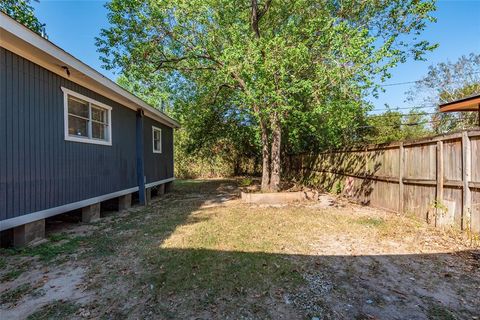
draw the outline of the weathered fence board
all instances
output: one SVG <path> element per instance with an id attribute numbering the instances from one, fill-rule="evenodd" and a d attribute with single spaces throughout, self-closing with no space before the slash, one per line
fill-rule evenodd
<path id="1" fill-rule="evenodd" d="M 477 233 L 480 233 L 480 134 L 478 135 L 470 137 L 471 151 L 472 160 L 471 175 L 472 204 L 471 217 L 471 230 Z M 476 184 L 476 187 L 472 186 Z"/>
<path id="2" fill-rule="evenodd" d="M 480 188 L 475 189 L 477 190 L 473 190 L 472 195 L 472 211 L 471 218 L 472 220 L 471 229 L 473 232 L 480 233 Z"/>
<path id="3" fill-rule="evenodd" d="M 472 181 L 479 182 L 480 182 L 480 136 L 475 136 L 477 137 L 471 137 L 470 141 L 471 145 L 472 165 Z"/>
<path id="4" fill-rule="evenodd" d="M 461 229 L 469 229 L 480 234 L 480 130 L 472 130 L 415 141 L 377 146 L 369 146 L 361 149 L 343 150 L 325 152 L 315 155 L 291 155 L 285 170 L 287 175 L 315 186 L 320 186 L 331 192 L 339 192 L 364 204 L 404 213 L 412 213 L 438 226 L 451 226 Z"/>
<path id="5" fill-rule="evenodd" d="M 444 167 L 445 168 L 444 175 L 445 180 L 450 181 L 462 181 L 462 147 L 461 140 L 460 139 L 456 140 L 451 140 L 443 142 L 444 159 L 449 159 L 449 165 Z"/>

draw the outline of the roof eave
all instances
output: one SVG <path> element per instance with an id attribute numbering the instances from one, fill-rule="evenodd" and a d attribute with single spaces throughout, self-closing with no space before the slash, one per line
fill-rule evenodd
<path id="1" fill-rule="evenodd" d="M 457 112 L 478 111 L 480 108 L 480 95 L 477 94 L 472 96 L 461 99 L 454 101 L 442 104 L 439 107 L 441 112 Z"/>
<path id="2" fill-rule="evenodd" d="M 8 33 L 11 37 L 4 36 L 0 36 L 0 44 L 10 51 L 16 44 L 9 44 L 7 38 L 17 38 L 35 49 L 28 52 L 29 55 L 34 55 L 40 52 L 51 57 L 54 61 L 59 61 L 73 71 L 75 71 L 101 86 L 107 91 L 111 91 L 113 95 L 116 95 L 131 103 L 127 107 L 134 109 L 134 105 L 138 109 L 143 109 L 145 113 L 162 123 L 173 128 L 179 128 L 180 124 L 174 119 L 149 105 L 144 101 L 121 87 L 116 83 L 62 49 L 53 43 L 42 37 L 16 21 L 7 15 L 0 12 L 0 33 Z M 65 75 L 61 73 L 61 69 L 57 70 L 52 70 L 51 66 L 43 65 L 42 66 L 68 79 Z M 14 52 L 25 58 L 31 60 L 21 52 Z M 74 80 L 70 79 L 75 82 L 80 82 Z M 78 84 L 84 85 L 82 82 Z M 115 99 L 109 96 L 109 98 Z"/>

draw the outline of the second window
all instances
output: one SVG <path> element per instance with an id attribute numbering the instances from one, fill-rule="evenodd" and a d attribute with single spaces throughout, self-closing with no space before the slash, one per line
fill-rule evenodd
<path id="1" fill-rule="evenodd" d="M 162 153 L 162 133 L 161 129 L 152 126 L 152 134 L 153 140 L 152 138 L 153 148 L 153 153 Z"/>

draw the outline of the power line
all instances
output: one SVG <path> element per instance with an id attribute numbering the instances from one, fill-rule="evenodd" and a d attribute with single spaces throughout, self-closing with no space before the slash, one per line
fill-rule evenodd
<path id="1" fill-rule="evenodd" d="M 407 113 L 393 114 L 395 113 L 388 114 L 368 115 L 367 116 L 368 119 L 377 118 L 386 118 L 399 117 L 418 116 L 426 116 L 439 115 L 443 113 L 437 112 L 430 113 L 424 112 L 421 113 Z M 462 112 L 465 114 L 469 112 L 471 114 L 477 114 L 477 111 L 466 111 Z"/>
<path id="2" fill-rule="evenodd" d="M 411 81 L 403 82 L 393 83 L 380 85 L 378 86 L 384 87 L 397 86 L 401 85 L 414 84 L 420 82 L 420 80 L 416 80 L 418 81 Z"/>
<path id="3" fill-rule="evenodd" d="M 443 119 L 440 119 L 436 120 L 432 120 L 420 122 L 410 123 L 404 123 L 389 125 L 378 125 L 380 126 L 370 125 L 357 127 L 358 129 L 367 128 L 399 128 L 403 126 L 412 126 L 428 124 L 435 124 L 440 123 L 444 120 Z M 454 124 L 458 124 L 463 119 L 452 119 L 448 121 L 450 121 Z"/>
<path id="4" fill-rule="evenodd" d="M 429 106 L 410 107 L 401 107 L 393 109 L 373 109 L 368 111 L 368 112 L 381 111 L 390 111 L 405 110 L 422 109 L 431 108 L 435 108 L 438 106 L 436 105 L 431 105 Z"/>
<path id="5" fill-rule="evenodd" d="M 404 82 L 392 83 L 380 85 L 378 86 L 384 87 L 397 86 L 402 85 L 413 84 L 421 82 L 423 80 L 418 80 L 414 81 L 408 81 Z M 480 71 L 476 72 L 474 72 L 463 74 L 461 75 L 469 75 L 480 74 Z M 453 76 L 452 76 L 452 77 L 456 78 Z"/>
<path id="6" fill-rule="evenodd" d="M 370 116 L 367 117 L 372 118 L 379 118 L 388 117 L 386 118 L 393 117 L 399 117 L 414 116 L 419 115 L 417 116 L 422 116 L 435 115 L 439 113 L 435 112 L 433 113 L 412 113 L 390 114 L 368 115 Z"/>
<path id="7" fill-rule="evenodd" d="M 437 108 L 437 105 L 430 105 L 432 106 L 428 106 L 410 107 L 401 107 L 393 109 L 375 109 L 369 110 L 366 112 L 395 112 L 399 110 L 411 110 L 422 109 L 426 109 Z M 375 115 L 370 115 L 373 116 Z"/>
<path id="8" fill-rule="evenodd" d="M 399 128 L 403 126 L 413 126 L 427 124 L 432 124 L 436 122 L 427 121 L 423 121 L 425 122 L 407 123 L 403 123 L 392 125 L 381 125 L 377 126 L 373 125 L 368 125 L 357 127 L 358 129 L 375 128 Z"/>

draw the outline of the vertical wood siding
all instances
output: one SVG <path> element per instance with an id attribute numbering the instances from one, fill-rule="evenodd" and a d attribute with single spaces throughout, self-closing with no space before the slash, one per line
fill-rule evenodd
<path id="1" fill-rule="evenodd" d="M 144 119 L 144 173 L 146 177 L 146 183 L 149 183 L 173 177 L 174 173 L 173 172 L 174 166 L 173 161 L 173 129 L 162 124 L 150 118 L 146 117 Z M 162 153 L 153 153 L 153 145 L 152 126 L 162 129 Z"/>
<path id="2" fill-rule="evenodd" d="M 0 47 L 0 221 L 5 220 L 6 218 L 7 206 L 6 202 L 7 188 L 7 173 L 6 169 L 7 159 L 6 147 L 7 139 L 7 115 L 6 111 L 7 99 L 7 91 L 6 81 L 7 77 L 6 64 L 5 66 L 6 60 L 5 53 L 4 49 Z"/>
<path id="3" fill-rule="evenodd" d="M 92 91 L 80 86 L 0 47 L 0 221 L 38 211 L 71 203 L 134 187 L 136 186 L 135 139 L 135 112 Z M 62 86 L 106 104 L 112 107 L 112 146 L 108 146 L 74 142 L 64 140 L 64 113 Z M 166 156 L 173 152 L 171 140 L 172 136 L 171 129 L 166 127 L 163 132 L 164 152 L 159 161 L 167 160 L 169 165 L 162 171 L 158 162 L 150 162 L 148 168 L 153 172 L 152 176 L 173 176 L 172 156 Z"/>

